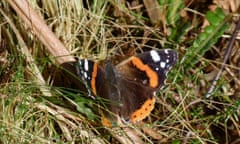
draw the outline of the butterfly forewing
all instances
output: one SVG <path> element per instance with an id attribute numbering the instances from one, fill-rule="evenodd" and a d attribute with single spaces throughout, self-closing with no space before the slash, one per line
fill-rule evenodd
<path id="1" fill-rule="evenodd" d="M 121 63 L 116 67 L 118 72 L 126 78 L 132 81 L 135 81 L 151 87 L 152 88 L 159 88 L 163 85 L 165 80 L 166 80 L 166 76 L 168 72 L 171 68 L 173 66 L 177 63 L 178 56 L 176 52 L 174 50 L 166 49 L 164 50 L 153 50 L 139 54 L 130 58 L 122 63 Z"/>

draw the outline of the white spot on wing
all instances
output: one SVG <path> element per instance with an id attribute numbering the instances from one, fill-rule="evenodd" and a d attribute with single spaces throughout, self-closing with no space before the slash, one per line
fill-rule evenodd
<path id="1" fill-rule="evenodd" d="M 169 63 L 169 59 L 166 59 L 166 62 Z"/>
<path id="2" fill-rule="evenodd" d="M 87 79 L 88 75 L 87 76 L 87 72 L 84 72 L 84 78 Z"/>
<path id="3" fill-rule="evenodd" d="M 147 84 L 147 80 L 146 79 L 142 81 L 143 84 Z"/>
<path id="4" fill-rule="evenodd" d="M 169 49 L 165 49 L 164 51 L 167 55 L 169 53 L 168 50 Z"/>
<path id="5" fill-rule="evenodd" d="M 161 68 L 165 68 L 166 64 L 165 62 L 161 62 L 160 65 Z"/>
<path id="6" fill-rule="evenodd" d="M 84 61 L 84 67 L 85 71 L 88 71 L 89 67 L 88 66 L 88 62 L 86 58 Z"/>
<path id="7" fill-rule="evenodd" d="M 153 61 L 155 62 L 159 62 L 160 61 L 160 57 L 158 53 L 156 52 L 158 51 L 152 50 L 151 49 L 150 54 L 151 56 Z"/>

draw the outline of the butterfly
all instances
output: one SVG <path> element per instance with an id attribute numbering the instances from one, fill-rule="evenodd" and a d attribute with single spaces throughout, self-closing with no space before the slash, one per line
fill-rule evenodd
<path id="1" fill-rule="evenodd" d="M 121 120 L 134 123 L 142 120 L 148 116 L 154 108 L 155 104 L 155 92 L 160 90 L 164 83 L 167 77 L 167 73 L 168 73 L 172 66 L 176 65 L 178 59 L 178 55 L 176 51 L 169 49 L 163 49 L 161 50 L 152 50 L 132 56 L 119 64 L 115 66 L 109 61 L 102 67 L 92 60 L 82 59 L 77 62 L 77 75 L 81 78 L 85 85 L 88 89 L 89 95 L 94 98 L 95 97 L 100 97 L 107 100 L 102 111 L 102 116 L 101 120 L 103 125 L 106 126 L 111 127 L 113 123 L 117 121 L 117 116 L 121 118 Z"/>

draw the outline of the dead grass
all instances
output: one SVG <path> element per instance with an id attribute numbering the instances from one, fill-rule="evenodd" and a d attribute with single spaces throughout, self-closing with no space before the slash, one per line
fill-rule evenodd
<path id="1" fill-rule="evenodd" d="M 71 55 L 81 58 L 85 57 L 103 63 L 108 58 L 117 63 L 137 52 L 142 52 L 150 49 L 171 48 L 179 52 L 179 63 L 169 74 L 167 83 L 158 94 L 156 107 L 150 116 L 143 122 L 128 127 L 108 129 L 103 127 L 100 123 L 96 108 L 98 107 L 94 101 L 85 97 L 86 93 L 76 93 L 72 84 L 72 80 L 66 72 L 59 71 L 58 65 L 53 61 L 54 57 L 48 52 L 47 47 L 37 38 L 35 31 L 27 27 L 6 1 L 0 2 L 1 9 L 0 14 L 0 96 L 1 100 L 0 117 L 0 143 L 137 143 L 186 143 L 239 143 L 240 139 L 239 110 L 240 106 L 239 93 L 240 88 L 239 75 L 239 35 L 235 41 L 231 55 L 221 76 L 214 92 L 210 98 L 205 98 L 206 93 L 222 64 L 222 60 L 236 21 L 239 17 L 239 1 L 231 1 L 237 8 L 226 1 L 224 5 L 217 0 L 213 3 L 194 1 L 176 4 L 168 2 L 163 2 L 157 6 L 147 1 L 90 1 L 45 1 L 31 1 L 30 3 L 67 49 Z M 193 42 L 206 26 L 204 14 L 217 6 L 224 7 L 225 13 L 235 13 L 230 22 L 230 26 L 223 36 L 203 55 L 196 53 L 197 63 L 189 68 L 181 63 L 188 52 L 188 48 L 192 46 Z"/>

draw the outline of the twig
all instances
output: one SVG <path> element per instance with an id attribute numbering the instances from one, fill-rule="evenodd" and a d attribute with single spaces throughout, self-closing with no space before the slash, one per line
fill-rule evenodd
<path id="1" fill-rule="evenodd" d="M 212 82 L 212 84 L 210 88 L 208 90 L 207 94 L 204 96 L 207 98 L 209 98 L 212 94 L 216 86 L 217 82 L 219 79 L 222 72 L 225 67 L 225 65 L 227 61 L 232 50 L 233 44 L 237 36 L 237 32 L 240 28 L 240 20 L 239 20 L 231 38 L 226 51 L 224 55 L 224 58 L 223 63 L 220 70 L 219 71 Z"/>
<path id="2" fill-rule="evenodd" d="M 29 28 L 33 30 L 33 31 L 38 37 L 41 41 L 47 48 L 50 54 L 56 58 L 57 59 L 55 59 L 58 64 L 62 64 L 62 63 L 75 61 L 74 57 L 70 55 L 66 48 L 64 46 L 61 42 L 48 27 L 45 23 L 43 19 L 37 14 L 27 0 L 8 0 L 8 2 L 16 12 L 28 26 Z"/>

